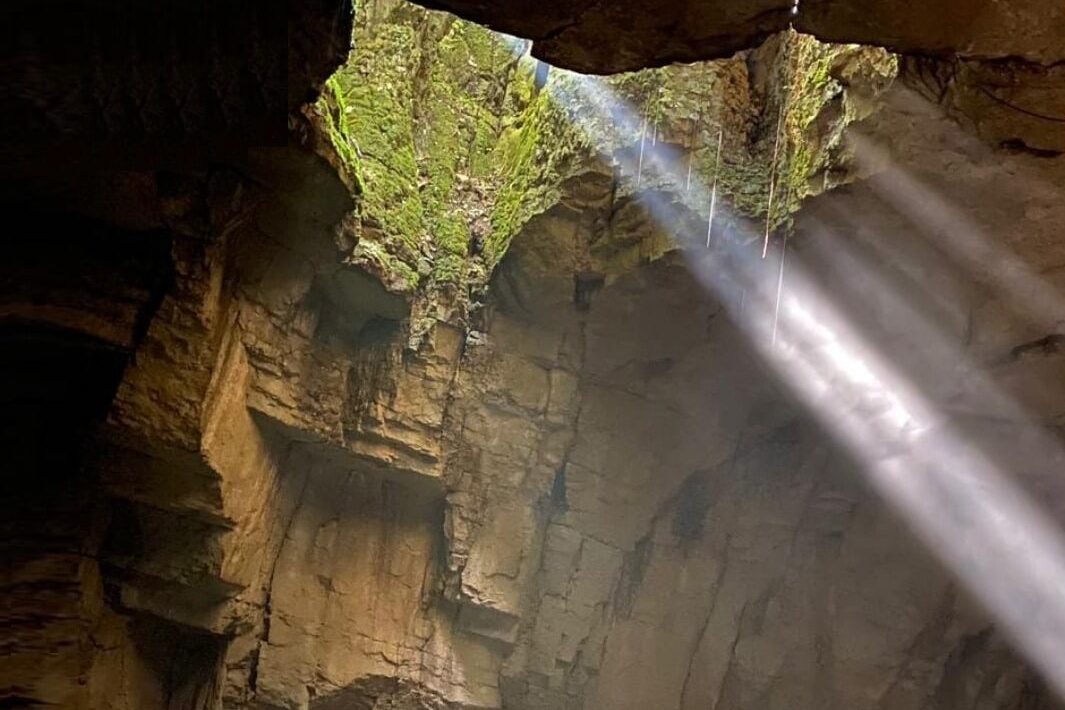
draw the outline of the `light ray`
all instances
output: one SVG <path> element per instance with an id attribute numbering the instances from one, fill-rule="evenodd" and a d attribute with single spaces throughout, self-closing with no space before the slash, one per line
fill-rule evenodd
<path id="1" fill-rule="evenodd" d="M 706 248 L 710 247 L 713 223 L 716 208 L 718 185 L 718 179 L 720 171 L 720 165 L 723 142 L 723 127 L 719 127 L 715 164 L 708 220 L 707 234 L 706 239 Z"/>
<path id="2" fill-rule="evenodd" d="M 782 289 L 786 251 L 782 250 L 780 264 L 763 261 L 750 247 L 751 235 L 733 234 L 702 255 L 686 250 L 692 272 L 722 303 L 780 379 L 862 465 L 863 471 L 880 495 L 908 521 L 914 531 L 998 621 L 1017 646 L 1055 691 L 1065 698 L 1065 595 L 1065 545 L 1058 527 L 1004 470 L 898 367 L 895 361 L 859 331 L 827 294 L 815 285 L 801 260 L 790 259 L 787 292 Z M 622 153 L 616 168 L 639 187 L 646 169 L 657 191 L 662 184 L 686 193 L 692 188 L 680 167 L 679 151 L 658 140 L 645 152 L 647 118 L 645 114 L 636 165 Z M 593 134 L 619 113 L 625 126 L 640 125 L 631 108 L 598 79 L 583 77 L 570 83 L 582 108 L 569 113 L 576 126 Z M 919 187 L 903 181 L 887 192 L 901 205 L 912 207 L 917 217 L 941 225 L 955 218 L 951 211 L 926 200 L 914 202 Z M 918 316 L 913 319 L 919 338 L 927 338 L 933 373 L 951 373 L 958 365 L 957 350 L 939 346 L 944 337 Z M 1024 412 L 985 378 L 968 377 L 971 394 L 1003 411 Z M 1034 437 L 1039 460 L 1063 461 L 1060 443 L 1049 437 Z M 652 192 L 646 203 L 650 217 L 666 224 L 665 199 Z M 777 266 L 776 293 L 766 286 L 765 269 Z M 1023 274 L 1014 269 L 996 283 L 1006 288 Z M 713 206 L 707 218 L 720 209 L 710 188 L 696 203 L 709 197 Z M 767 253 L 768 235 L 760 250 Z"/>
<path id="3" fill-rule="evenodd" d="M 874 172 L 869 179 L 877 192 L 902 213 L 908 215 L 971 272 L 988 280 L 1000 294 L 1008 297 L 1016 312 L 1048 327 L 1065 322 L 1065 296 L 1031 268 L 1024 260 L 1008 249 L 1003 247 L 967 214 L 939 196 L 935 189 L 892 160 L 888 152 L 867 137 L 856 132 L 849 138 L 860 165 Z"/>

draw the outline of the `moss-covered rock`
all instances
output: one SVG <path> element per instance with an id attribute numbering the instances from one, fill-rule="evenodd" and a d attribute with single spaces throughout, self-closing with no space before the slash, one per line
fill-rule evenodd
<path id="1" fill-rule="evenodd" d="M 551 70 L 544 83 L 542 65 L 527 55 L 523 43 L 466 22 L 398 0 L 369 0 L 358 5 L 353 49 L 346 65 L 331 79 L 316 108 L 320 124 L 357 196 L 358 212 L 346 222 L 347 261 L 375 273 L 390 290 L 412 296 L 412 343 L 437 319 L 464 323 L 510 243 L 533 219 L 560 204 L 581 207 L 582 181 L 611 180 L 610 209 L 632 219 L 630 205 L 658 204 L 704 221 L 709 211 L 708 186 L 716 182 L 720 200 L 736 218 L 767 222 L 772 229 L 784 224 L 805 197 L 824 187 L 838 162 L 842 128 L 866 109 L 847 99 L 847 86 L 859 80 L 866 95 L 894 77 L 893 59 L 879 50 L 824 44 L 791 32 L 776 36 L 760 48 L 723 61 L 670 67 L 602 78 Z M 596 252 L 619 270 L 674 247 L 668 234 L 658 234 L 653 245 L 630 243 L 615 233 Z M 676 175 L 687 167 L 695 187 L 680 186 Z"/>
<path id="2" fill-rule="evenodd" d="M 531 101 L 502 143 L 500 162 L 509 174 L 493 213 L 493 249 L 500 254 L 531 217 L 566 199 L 562 189 L 578 174 L 608 170 L 616 177 L 615 202 L 639 201 L 641 193 L 654 193 L 661 212 L 682 206 L 708 220 L 710 185 L 717 184 L 717 204 L 727 205 L 723 220 L 768 222 L 773 231 L 787 223 L 804 198 L 824 188 L 829 171 L 840 173 L 842 131 L 847 124 L 862 115 L 870 103 L 850 101 L 850 85 L 858 80 L 863 99 L 883 89 L 895 76 L 894 58 L 882 50 L 822 43 L 790 31 L 773 38 L 759 49 L 717 62 L 674 66 L 603 78 L 554 71 L 544 92 Z M 647 256 L 647 244 L 629 252 Z"/>

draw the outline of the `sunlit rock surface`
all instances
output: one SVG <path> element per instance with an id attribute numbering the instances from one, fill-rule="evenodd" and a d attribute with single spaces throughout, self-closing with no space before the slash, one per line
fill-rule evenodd
<path id="1" fill-rule="evenodd" d="M 553 69 L 541 89 L 524 47 L 452 18 L 384 0 L 366 3 L 352 56 L 314 108 L 292 118 L 301 141 L 201 173 L 119 174 L 87 183 L 77 210 L 61 220 L 42 208 L 0 266 L 5 444 L 11 460 L 4 496 L 0 705 L 11 707 L 221 709 L 648 709 L 1047 710 L 1060 706 L 992 619 L 868 485 L 861 466 L 796 400 L 741 327 L 756 292 L 708 290 L 706 277 L 761 249 L 780 114 L 780 191 L 769 217 L 772 256 L 755 273 L 771 294 L 783 239 L 827 291 L 934 400 L 965 414 L 972 438 L 1022 442 L 1035 426 L 1057 434 L 1063 421 L 1061 321 L 1037 285 L 1061 283 L 1064 167 L 1056 124 L 1034 117 L 1059 111 L 1055 70 L 1000 64 L 901 59 L 874 48 L 828 46 L 791 34 L 721 62 L 625 75 L 593 84 Z M 967 369 L 928 370 L 926 345 L 894 297 L 901 295 L 1033 415 L 1021 421 L 968 400 Z M 736 49 L 777 28 L 790 8 L 767 7 L 752 34 L 747 15 L 720 31 Z M 1020 477 L 1057 516 L 1063 513 L 1052 466 Z M 1023 114 L 978 90 L 991 65 Z M 720 173 L 720 212 L 707 249 L 708 181 Z M 572 39 L 594 57 L 595 6 Z M 626 19 L 650 38 L 670 10 Z M 612 120 L 596 119 L 595 104 L 606 96 L 628 103 Z M 897 198 L 900 174 L 914 180 L 921 203 Z M 998 248 L 1018 255 L 1030 270 L 1001 269 Z M 556 21 L 550 4 L 536 7 L 548 34 Z M 969 261 L 951 253 L 961 224 Z M 663 169 L 694 173 L 692 190 Z M 952 32 L 939 52 L 969 40 Z"/>

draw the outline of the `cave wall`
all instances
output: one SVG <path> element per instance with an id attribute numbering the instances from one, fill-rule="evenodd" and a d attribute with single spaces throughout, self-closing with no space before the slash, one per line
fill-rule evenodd
<path id="1" fill-rule="evenodd" d="M 237 7 L 145 7 L 116 17 L 111 8 L 74 3 L 58 8 L 21 4 L 11 9 L 5 69 L 14 102 L 5 116 L 3 203 L 14 226 L 0 270 L 0 332 L 3 342 L 3 439 L 10 460 L 4 476 L 3 610 L 4 662 L 0 677 L 0 702 L 8 707 L 119 708 L 216 708 L 223 689 L 222 664 L 232 632 L 257 608 L 256 574 L 269 556 L 270 527 L 263 523 L 277 497 L 274 452 L 252 423 L 242 400 L 243 354 L 233 347 L 232 284 L 241 229 L 253 202 L 273 193 L 284 164 L 318 166 L 319 184 L 336 184 L 344 206 L 351 196 L 323 160 L 312 157 L 300 108 L 341 61 L 349 43 L 351 16 L 339 3 L 292 2 L 285 7 L 300 19 L 286 26 L 283 12 Z M 274 165 L 258 170 L 248 164 L 247 148 L 274 141 Z M 233 81 L 204 92 L 203 52 L 214 47 L 214 81 L 228 73 Z M 170 41 L 185 54 L 159 52 Z"/>
<path id="2" fill-rule="evenodd" d="M 376 36 L 425 31 L 411 57 L 378 56 L 420 115 L 366 114 L 365 82 L 382 78 L 374 69 L 339 74 L 316 110 L 293 116 L 293 146 L 252 151 L 244 161 L 200 171 L 79 177 L 81 201 L 68 220 L 39 215 L 37 231 L 12 249 L 3 265 L 4 439 L 14 465 L 5 481 L 5 572 L 3 622 L 13 660 L 0 673 L 0 699 L 11 707 L 130 708 L 691 708 L 1050 709 L 1055 703 L 986 615 L 863 481 L 861 470 L 770 374 L 730 316 L 742 295 L 707 293 L 689 255 L 729 268 L 721 249 L 702 250 L 706 209 L 649 171 L 640 181 L 618 170 L 648 139 L 639 114 L 593 141 L 577 133 L 549 90 L 578 80 L 555 71 L 538 93 L 532 68 L 499 51 L 454 64 L 471 46 L 494 47 L 475 27 L 382 1 Z M 845 233 L 879 276 L 926 274 L 927 296 L 955 339 L 1052 428 L 1061 424 L 1059 321 L 1022 322 L 993 289 L 994 268 L 966 272 L 944 258 L 933 227 L 923 229 L 875 186 L 901 166 L 1053 282 L 1060 243 L 1060 134 L 971 88 L 989 65 L 976 62 L 952 74 L 937 60 L 904 60 L 899 83 L 879 50 L 825 50 L 801 38 L 802 53 L 784 55 L 780 38 L 730 61 L 617 77 L 609 86 L 647 114 L 666 93 L 654 140 L 692 154 L 697 175 L 709 176 L 716 125 L 697 121 L 708 105 L 728 132 L 724 233 L 760 232 L 783 57 L 804 57 L 813 98 L 789 121 L 788 175 L 795 189 L 771 221 L 781 229 L 794 220 L 796 250 L 885 342 L 906 353 L 905 324 L 856 280 L 827 233 Z M 442 166 L 437 144 L 414 130 L 444 106 L 468 153 Z M 895 165 L 853 157 L 843 134 L 888 148 Z M 1018 67 L 1050 88 L 1025 95 L 1055 111 L 1054 69 L 1037 74 L 1024 62 Z M 390 210 L 418 195 L 416 229 Z M 385 183 L 391 152 L 405 152 L 399 185 Z M 461 91 L 479 100 L 454 107 L 433 91 Z M 410 69 L 449 70 L 445 87 Z M 949 402 L 958 383 L 938 382 L 928 389 Z M 478 235 L 502 240 L 485 252 Z"/>
<path id="3" fill-rule="evenodd" d="M 1026 0 L 1006 4 L 987 0 L 933 0 L 918 10 L 899 0 L 877 0 L 873 2 L 826 0 L 761 0 L 757 2 L 718 2 L 712 6 L 693 0 L 658 2 L 650 0 L 625 0 L 618 2 L 527 2 L 486 3 L 475 0 L 427 0 L 420 4 L 448 11 L 505 32 L 534 40 L 536 55 L 554 64 L 589 73 L 612 73 L 671 63 L 723 58 L 790 27 L 828 42 L 871 44 L 915 55 L 988 59 L 1018 59 L 1047 67 L 1063 59 L 1062 8 L 1052 0 Z"/>

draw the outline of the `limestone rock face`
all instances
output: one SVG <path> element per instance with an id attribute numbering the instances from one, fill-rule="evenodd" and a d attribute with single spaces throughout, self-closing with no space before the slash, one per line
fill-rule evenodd
<path id="1" fill-rule="evenodd" d="M 960 416 L 972 441 L 1002 440 L 1020 480 L 1060 523 L 1065 510 L 1055 466 L 1024 449 L 1037 435 L 1058 437 L 1064 416 L 1062 321 L 1054 299 L 1065 257 L 1062 143 L 1040 114 L 1057 112 L 1057 68 L 1035 69 L 1044 53 L 998 62 L 901 59 L 874 48 L 832 47 L 787 34 L 727 61 L 620 76 L 598 83 L 553 70 L 540 88 L 530 59 L 515 60 L 471 25 L 387 0 L 369 4 L 380 52 L 413 41 L 409 57 L 353 53 L 368 84 L 335 81 L 316 110 L 292 116 L 294 145 L 253 151 L 241 163 L 182 173 L 140 172 L 85 179 L 77 206 L 61 219 L 41 208 L 0 264 L 0 411 L 11 471 L 3 487 L 0 706 L 172 710 L 646 710 L 650 709 L 1055 710 L 1061 707 L 1003 630 L 870 485 L 866 470 L 769 366 L 744 317 L 775 279 L 785 232 L 792 255 L 930 399 Z M 525 13 L 542 45 L 602 69 L 598 31 L 644 33 L 612 54 L 626 66 L 650 62 L 646 44 L 668 28 L 675 39 L 654 58 L 693 56 L 685 31 L 726 51 L 783 25 L 791 6 L 620 12 L 625 4 L 539 5 Z M 947 50 L 970 40 L 980 55 L 1006 52 L 1005 26 L 973 22 L 971 39 L 952 33 L 934 47 L 908 14 L 898 20 L 898 46 Z M 908 315 L 916 308 L 972 366 L 930 371 L 931 347 Z M 1028 414 L 989 409 L 969 396 L 979 367 Z M 366 112 L 366 87 L 412 103 L 402 116 Z M 302 37 L 308 73 L 319 75 L 322 27 L 320 12 Z M 717 176 L 721 209 L 707 243 L 710 178 Z M 628 108 L 584 123 L 607 92 Z M 850 24 L 842 9 L 810 3 L 810 17 Z M 752 282 L 724 289 L 713 277 L 737 274 L 753 260 Z M 695 188 L 671 178 L 665 162 L 691 167 Z M 461 157 L 438 150 L 444 128 L 459 138 Z M 783 192 L 769 205 L 771 166 L 777 166 Z M 987 6 L 1022 21 L 1024 4 Z M 485 18 L 513 7 L 467 6 Z M 764 228 L 773 257 L 759 259 Z M 725 167 L 715 167 L 719 129 Z"/>
<path id="2" fill-rule="evenodd" d="M 812 33 L 826 41 L 842 41 L 881 45 L 902 52 L 927 55 L 956 55 L 974 58 L 1015 58 L 1041 65 L 1050 65 L 1061 61 L 1065 53 L 1061 24 L 1065 10 L 1057 3 L 1029 0 L 1005 4 L 986 0 L 934 0 L 923 5 L 919 13 L 912 12 L 905 2 L 886 0 L 871 3 L 835 2 L 828 0 L 802 0 L 796 25 L 800 30 Z"/>
<path id="3" fill-rule="evenodd" d="M 902 70 L 906 82 L 914 91 L 942 107 L 944 111 L 984 141 L 1012 153 L 1023 152 L 1039 157 L 1053 158 L 1065 152 L 1065 74 L 1060 63 L 1047 67 L 1013 59 L 989 62 L 960 60 L 940 61 L 924 58 L 911 58 L 903 61 Z"/>
<path id="4" fill-rule="evenodd" d="M 1065 11 L 1056 0 L 1023 0 L 1007 3 L 990 0 L 931 0 L 917 9 L 899 0 L 766 0 L 705 3 L 694 0 L 624 0 L 616 2 L 483 2 L 479 0 L 426 0 L 421 4 L 450 11 L 502 31 L 534 40 L 536 55 L 553 64 L 589 73 L 609 73 L 665 64 L 721 58 L 790 26 L 826 41 L 870 44 L 921 55 L 957 55 L 978 58 L 1016 58 L 1046 66 L 1065 59 Z"/>

